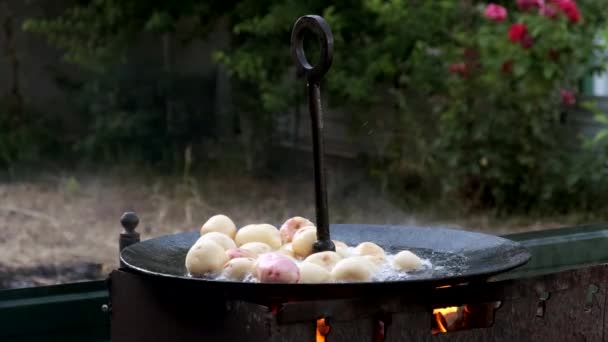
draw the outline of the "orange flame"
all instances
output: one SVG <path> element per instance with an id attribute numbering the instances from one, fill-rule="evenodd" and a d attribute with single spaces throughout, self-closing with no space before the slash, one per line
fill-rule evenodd
<path id="1" fill-rule="evenodd" d="M 448 329 L 447 319 L 446 318 L 450 315 L 451 315 L 458 312 L 458 307 L 449 307 L 445 308 L 441 308 L 435 309 L 433 311 L 435 322 L 436 320 L 438 330 L 434 333 L 447 333 Z"/>
<path id="2" fill-rule="evenodd" d="M 319 320 L 318 318 L 316 325 L 317 325 L 316 332 L 316 342 L 326 342 L 326 336 L 330 333 L 331 329 L 330 325 L 328 324 L 327 323 L 325 318 L 320 318 Z"/>

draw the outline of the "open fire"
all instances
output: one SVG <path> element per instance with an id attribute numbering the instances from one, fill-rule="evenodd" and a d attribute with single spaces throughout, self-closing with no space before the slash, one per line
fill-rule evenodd
<path id="1" fill-rule="evenodd" d="M 459 315 L 459 307 L 455 306 L 453 307 L 439 308 L 433 310 L 433 320 L 432 333 L 435 334 L 448 333 L 448 328 L 453 326 Z"/>
<path id="2" fill-rule="evenodd" d="M 325 318 L 321 318 L 316 320 L 316 342 L 326 342 L 326 336 L 330 333 L 331 329 L 330 325 L 328 323 Z"/>
<path id="3" fill-rule="evenodd" d="M 482 303 L 470 304 L 441 308 L 437 308 L 433 310 L 432 321 L 432 335 L 442 334 L 454 331 L 477 328 L 486 328 L 492 326 L 494 319 L 495 310 L 499 308 L 501 304 L 500 302 L 492 302 L 488 303 Z"/>

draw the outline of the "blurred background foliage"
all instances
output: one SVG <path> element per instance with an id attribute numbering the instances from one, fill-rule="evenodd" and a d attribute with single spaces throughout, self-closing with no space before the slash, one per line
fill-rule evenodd
<path id="1" fill-rule="evenodd" d="M 596 37 L 606 30 L 605 0 L 590 0 L 578 2 L 579 20 L 550 0 L 555 13 L 546 13 L 524 1 L 496 1 L 506 9 L 506 18 L 488 15 L 486 2 L 467 0 L 412 1 L 408 0 L 317 1 L 265 0 L 219 1 L 77 0 L 56 16 L 25 20 L 23 30 L 42 35 L 63 51 L 65 60 L 81 67 L 88 75 L 83 81 L 61 79 L 70 93 L 70 108 L 62 120 L 70 125 L 32 120 L 38 116 L 28 113 L 29 121 L 16 122 L 8 105 L 0 117 L 0 144 L 0 163 L 7 167 L 25 161 L 64 158 L 71 161 L 116 162 L 127 160 L 175 171 L 191 167 L 193 153 L 196 166 L 204 167 L 211 157 L 220 153 L 252 173 L 271 170 L 276 160 L 276 118 L 304 102 L 303 82 L 296 79 L 289 49 L 290 30 L 296 17 L 313 12 L 324 16 L 333 30 L 336 50 L 333 66 L 323 86 L 331 109 L 347 113 L 353 143 L 364 138 L 373 147 L 362 152 L 359 159 L 376 181 L 405 205 L 422 206 L 432 203 L 464 210 L 490 210 L 500 214 L 540 212 L 545 213 L 592 212 L 606 207 L 607 182 L 604 167 L 606 139 L 580 136 L 563 128 L 569 112 L 583 103 L 577 101 L 583 77 L 602 69 L 606 49 Z M 166 54 L 170 40 L 184 46 L 205 38 L 220 24 L 228 28 L 230 43 L 214 52 L 214 61 L 229 75 L 231 98 L 229 110 L 217 111 L 214 78 L 179 73 Z M 129 51 L 143 35 L 157 37 L 163 67 L 143 74 L 130 70 Z M 515 38 L 512 33 L 514 23 L 525 24 L 526 31 Z M 307 45 L 314 51 L 314 40 Z M 385 135 L 367 134 L 382 131 Z"/>

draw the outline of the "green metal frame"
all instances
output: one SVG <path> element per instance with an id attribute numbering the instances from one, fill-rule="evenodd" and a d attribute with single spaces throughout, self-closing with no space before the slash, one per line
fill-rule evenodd
<path id="1" fill-rule="evenodd" d="M 108 294 L 105 281 L 91 281 L 61 285 L 0 291 L 0 341 L 110 341 L 110 316 L 101 311 L 101 306 L 108 303 Z M 608 224 L 581 226 L 508 235 L 504 237 L 520 242 L 529 248 L 533 255 L 531 261 L 526 265 L 513 271 L 500 275 L 497 279 L 511 279 L 555 272 L 577 267 L 608 263 Z"/>
<path id="2" fill-rule="evenodd" d="M 101 311 L 101 306 L 109 301 L 105 281 L 92 281 L 88 282 L 0 291 L 0 341 L 109 341 L 109 331 L 110 323 L 109 316 Z"/>
<path id="3" fill-rule="evenodd" d="M 498 279 L 511 279 L 544 274 L 553 273 L 583 266 L 588 266 L 608 263 L 608 224 L 597 224 L 593 225 L 587 225 L 506 235 L 504 237 L 521 243 L 531 251 L 533 257 L 527 264 L 513 271 L 501 275 Z"/>

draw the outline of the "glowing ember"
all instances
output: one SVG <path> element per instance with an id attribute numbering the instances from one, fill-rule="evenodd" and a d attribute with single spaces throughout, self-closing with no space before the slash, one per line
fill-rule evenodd
<path id="1" fill-rule="evenodd" d="M 330 333 L 331 329 L 331 328 L 329 324 L 328 325 L 325 318 L 322 318 L 317 320 L 316 336 L 316 342 L 325 342 L 326 340 L 326 336 Z"/>

